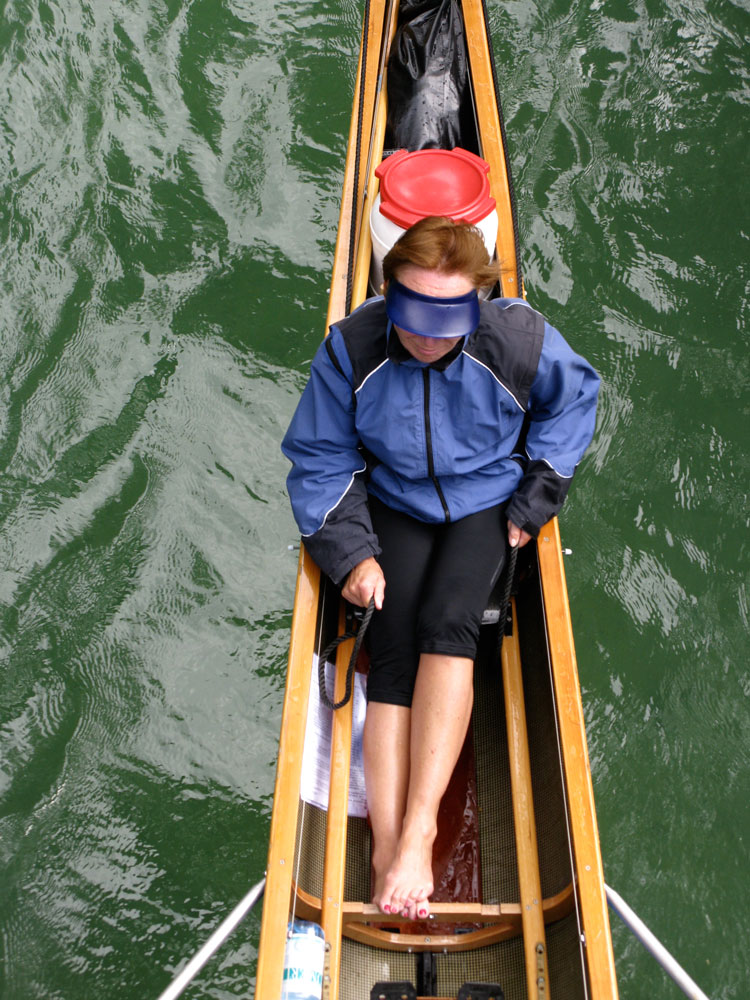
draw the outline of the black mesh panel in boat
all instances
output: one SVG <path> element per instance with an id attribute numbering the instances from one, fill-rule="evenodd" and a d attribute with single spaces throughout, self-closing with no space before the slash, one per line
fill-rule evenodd
<path id="1" fill-rule="evenodd" d="M 516 902 L 519 897 L 508 752 L 500 667 L 495 657 L 497 637 L 495 628 L 484 628 L 481 635 L 475 675 L 474 737 L 479 810 L 482 899 L 484 903 Z"/>
<path id="2" fill-rule="evenodd" d="M 551 686 L 546 649 L 546 640 L 533 581 L 518 598 L 518 621 L 535 814 L 543 896 L 547 898 L 563 891 L 572 881 L 568 836 Z M 513 824 L 505 713 L 500 664 L 496 654 L 496 630 L 486 628 L 481 640 L 475 676 L 476 696 L 474 720 L 478 794 L 481 805 L 480 824 L 483 900 L 487 903 L 518 900 L 519 895 Z"/>
<path id="3" fill-rule="evenodd" d="M 295 870 L 294 877 L 303 891 L 319 899 L 322 893 L 326 821 L 326 812 L 301 801 L 299 805 L 295 851 Z"/>
<path id="4" fill-rule="evenodd" d="M 570 848 L 556 722 L 539 580 L 534 572 L 516 601 L 524 683 L 524 696 L 528 721 L 533 794 L 537 833 L 542 891 L 545 898 L 558 894 L 572 883 Z"/>
<path id="5" fill-rule="evenodd" d="M 371 988 L 376 982 L 387 981 L 409 981 L 416 986 L 417 979 L 417 959 L 415 955 L 404 952 L 396 952 L 373 948 L 345 938 L 342 942 L 342 952 L 341 973 L 338 1000 L 368 1000 Z"/>
<path id="6" fill-rule="evenodd" d="M 298 817 L 295 858 L 299 858 L 299 884 L 302 890 L 319 899 L 322 893 L 327 813 L 319 808 L 300 802 Z M 358 817 L 349 817 L 347 827 L 346 862 L 344 897 L 345 901 L 364 901 L 370 899 L 370 830 L 366 820 Z"/>

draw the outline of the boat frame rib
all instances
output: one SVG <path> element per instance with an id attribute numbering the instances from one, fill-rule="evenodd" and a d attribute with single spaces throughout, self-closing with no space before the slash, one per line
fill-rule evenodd
<path id="1" fill-rule="evenodd" d="M 547 948 L 545 934 L 538 846 L 534 808 L 529 745 L 515 600 L 511 600 L 512 634 L 504 636 L 501 649 L 502 674 L 509 753 L 516 850 L 518 863 L 519 885 L 528 996 L 549 996 Z"/>

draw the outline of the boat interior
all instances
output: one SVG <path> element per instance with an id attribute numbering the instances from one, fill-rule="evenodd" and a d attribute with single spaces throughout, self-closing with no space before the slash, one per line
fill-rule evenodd
<path id="1" fill-rule="evenodd" d="M 439 816 L 440 837 L 435 851 L 436 885 L 429 922 L 390 921 L 370 905 L 370 831 L 366 818 L 333 815 L 300 800 L 295 849 L 296 916 L 321 922 L 326 894 L 325 864 L 327 839 L 337 837 L 332 824 L 345 824 L 339 1000 L 360 1000 L 364 983 L 413 982 L 419 997 L 455 997 L 466 982 L 501 984 L 506 1000 L 528 996 L 519 866 L 540 886 L 531 903 L 535 918 L 531 929 L 534 979 L 553 983 L 556 998 L 586 998 L 589 994 L 576 889 L 541 589 L 535 549 L 530 546 L 519 562 L 512 617 L 503 640 L 502 665 L 498 656 L 500 622 L 484 624 L 475 670 L 475 708 L 466 744 Z M 330 584 L 324 584 L 318 638 L 320 650 L 337 634 L 339 594 Z M 527 814 L 518 819 L 523 830 L 534 829 L 536 845 L 516 844 L 513 797 Z M 332 785 L 341 784 L 342 776 L 332 775 Z"/>

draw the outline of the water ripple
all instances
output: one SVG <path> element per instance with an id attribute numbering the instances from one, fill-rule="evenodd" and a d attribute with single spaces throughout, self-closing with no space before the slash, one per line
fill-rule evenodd
<path id="1" fill-rule="evenodd" d="M 0 298 L 0 666 L 0 844 L 4 990 L 15 998 L 146 995 L 162 984 L 263 871 L 296 557 L 286 546 L 297 538 L 283 486 L 288 465 L 277 450 L 322 331 L 362 9 L 354 0 L 87 0 L 13 0 L 0 33 Z M 731 946 L 745 917 L 732 904 L 748 861 L 735 835 L 747 817 L 748 587 L 747 329 L 750 280 L 742 201 L 746 187 L 747 14 L 742 5 L 637 0 L 629 5 L 490 4 L 518 201 L 528 296 L 602 372 L 598 431 L 563 514 L 571 593 L 607 869 L 639 910 L 658 903 L 673 950 L 711 964 L 705 987 L 713 995 L 741 995 L 746 976 Z M 239 995 L 251 981 L 259 925 L 251 918 L 196 996 Z M 663 985 L 618 938 L 619 976 L 641 995 L 657 995 Z"/>

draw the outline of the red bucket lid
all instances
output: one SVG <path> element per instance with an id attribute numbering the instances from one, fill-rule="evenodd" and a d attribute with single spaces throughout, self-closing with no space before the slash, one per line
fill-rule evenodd
<path id="1" fill-rule="evenodd" d="M 400 150 L 385 159 L 375 171 L 380 180 L 381 213 L 405 230 L 424 217 L 434 215 L 444 216 L 474 225 L 489 215 L 495 208 L 495 199 L 491 196 L 488 178 L 489 166 L 483 159 L 464 149 L 458 148 L 451 150 L 429 149 L 412 152 Z"/>

